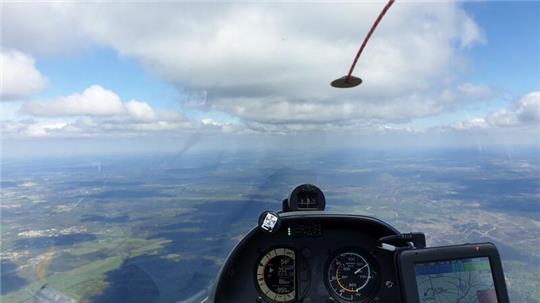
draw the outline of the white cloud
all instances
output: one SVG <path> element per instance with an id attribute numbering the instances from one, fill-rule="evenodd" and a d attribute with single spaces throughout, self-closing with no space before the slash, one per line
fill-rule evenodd
<path id="1" fill-rule="evenodd" d="M 540 92 L 534 92 L 527 95 L 520 100 L 517 106 L 516 112 L 518 120 L 524 123 L 540 123 Z"/>
<path id="2" fill-rule="evenodd" d="M 503 109 L 489 113 L 486 118 L 486 123 L 491 126 L 496 127 L 517 127 L 540 126 L 540 92 L 531 92 L 515 102 L 508 108 Z"/>
<path id="3" fill-rule="evenodd" d="M 484 117 L 480 117 L 474 118 L 468 121 L 465 121 L 454 124 L 453 127 L 457 129 L 490 128 L 540 128 L 540 92 L 531 92 L 512 103 L 511 105 L 505 108 L 490 112 Z"/>
<path id="4" fill-rule="evenodd" d="M 76 93 L 51 100 L 45 101 L 30 101 L 23 104 L 20 109 L 19 112 L 25 115 L 48 118 L 51 117 L 78 117 L 82 116 L 101 117 L 119 117 L 128 118 L 135 121 L 140 122 L 171 121 L 177 121 L 185 119 L 181 113 L 170 111 L 161 111 L 157 112 L 146 102 L 136 100 L 132 100 L 125 102 L 113 91 L 106 89 L 99 85 L 92 85 L 84 90 L 82 93 Z"/>
<path id="5" fill-rule="evenodd" d="M 27 55 L 17 51 L 0 52 L 1 72 L 1 77 L 0 98 L 3 100 L 8 100 L 19 99 L 30 96 L 32 94 L 44 88 L 47 82 L 45 77 L 36 69 L 34 59 Z"/>
<path id="6" fill-rule="evenodd" d="M 243 119 L 246 124 L 273 124 L 277 126 L 302 121 L 342 124 L 343 119 L 377 119 L 395 122 L 433 115 L 452 109 L 463 102 L 463 95 L 476 95 L 482 100 L 488 92 L 482 85 L 463 84 L 455 79 L 465 63 L 462 50 L 486 42 L 482 32 L 473 19 L 464 12 L 459 3 L 450 2 L 436 3 L 396 2 L 373 37 L 358 65 L 356 73 L 365 80 L 359 89 L 339 90 L 329 87 L 329 81 L 345 74 L 362 38 L 382 7 L 382 3 L 351 3 L 347 4 L 233 3 L 136 3 L 96 3 L 38 4 L 31 8 L 15 3 L 6 4 L 6 14 L 13 16 L 6 20 L 7 35 L 6 42 L 10 47 L 22 47 L 44 52 L 63 51 L 85 46 L 89 40 L 95 45 L 111 47 L 121 54 L 139 59 L 151 70 L 176 86 L 180 91 L 191 91 L 204 96 L 204 100 L 190 103 L 200 110 L 219 110 Z M 153 119 L 153 113 L 133 102 L 130 114 L 136 119 Z M 50 44 L 30 37 L 43 36 L 43 29 L 49 29 L 58 42 L 45 49 Z M 43 17 L 33 19 L 18 30 L 19 21 L 38 14 Z M 73 32 L 87 39 L 75 38 Z"/>
<path id="7" fill-rule="evenodd" d="M 11 137 L 25 136 L 34 137 L 71 137 L 122 136 L 136 136 L 159 133 L 168 133 L 173 134 L 185 132 L 194 132 L 203 131 L 207 133 L 223 131 L 229 132 L 234 129 L 230 124 L 207 120 L 199 121 L 189 120 L 180 112 L 167 110 L 163 111 L 156 111 L 148 103 L 135 100 L 123 102 L 117 94 L 98 85 L 94 85 L 89 87 L 82 92 L 48 101 L 32 101 L 24 103 L 19 111 L 31 119 L 19 119 L 12 115 L 4 117 L 0 130 L 4 136 Z M 6 108 L 7 114 L 12 108 Z"/>
<path id="8" fill-rule="evenodd" d="M 51 101 L 33 101 L 25 103 L 21 108 L 21 112 L 29 115 L 38 116 L 78 116 L 82 115 L 99 116 L 105 116 L 124 115 L 126 110 L 120 98 L 117 94 L 98 85 L 93 85 L 86 89 L 81 93 L 74 94 Z"/>
<path id="9" fill-rule="evenodd" d="M 125 107 L 128 113 L 134 118 L 141 121 L 153 121 L 156 117 L 156 116 L 153 110 L 148 103 L 136 101 L 137 100 L 131 100 L 125 104 Z"/>

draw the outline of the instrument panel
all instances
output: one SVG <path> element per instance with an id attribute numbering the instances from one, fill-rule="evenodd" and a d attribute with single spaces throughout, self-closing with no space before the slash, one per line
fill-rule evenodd
<path id="1" fill-rule="evenodd" d="M 282 212 L 264 211 L 259 217 L 258 226 L 252 229 L 236 246 L 226 260 L 209 295 L 203 302 L 212 303 L 254 302 L 259 303 L 366 303 L 401 302 L 417 302 L 420 289 L 425 289 L 424 294 L 436 288 L 452 296 L 461 296 L 453 290 L 456 286 L 451 283 L 420 285 L 417 279 L 431 279 L 430 275 L 444 275 L 455 280 L 455 274 L 461 275 L 466 262 L 469 272 L 476 272 L 475 290 L 469 293 L 481 300 L 485 299 L 508 302 L 508 297 L 499 255 L 494 245 L 489 243 L 427 248 L 424 234 L 417 232 L 401 234 L 389 224 L 372 217 L 350 214 L 333 214 L 324 212 L 325 200 L 323 193 L 314 185 L 304 184 L 295 188 L 288 199 L 282 200 Z M 419 275 L 418 268 L 419 264 L 426 268 Z M 459 265 L 448 267 L 450 261 Z M 486 280 L 481 277 L 492 277 Z"/>
<path id="2" fill-rule="evenodd" d="M 378 279 L 377 266 L 374 260 L 366 253 L 352 249 L 342 251 L 330 258 L 326 268 L 325 283 L 331 296 L 339 302 L 350 303 L 361 303 L 371 298 L 377 289 L 378 285 Z M 294 250 L 287 248 L 274 248 L 265 253 L 258 263 L 255 278 L 257 282 L 259 292 L 265 298 L 267 302 L 293 302 L 297 299 L 296 286 L 296 254 Z"/>
<path id="3" fill-rule="evenodd" d="M 311 211 L 285 213 L 280 215 L 282 223 L 278 233 L 272 234 L 264 233 L 255 228 L 240 242 L 230 255 L 219 276 L 214 301 L 221 302 L 289 303 L 298 302 L 314 303 L 319 302 L 353 303 L 394 302 L 401 300 L 394 261 L 392 253 L 376 250 L 376 241 L 381 237 L 398 233 L 391 226 L 372 218 L 359 216 L 337 215 Z"/>

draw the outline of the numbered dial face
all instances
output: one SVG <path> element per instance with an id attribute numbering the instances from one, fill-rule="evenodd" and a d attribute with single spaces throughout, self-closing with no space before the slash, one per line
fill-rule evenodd
<path id="1" fill-rule="evenodd" d="M 295 300 L 296 296 L 296 283 L 295 279 L 296 265 L 295 253 L 292 250 L 284 248 L 278 248 L 268 252 L 263 256 L 258 264 L 256 277 L 258 286 L 261 293 L 273 302 L 291 302 Z"/>
<path id="2" fill-rule="evenodd" d="M 364 302 L 373 294 L 377 287 L 376 274 L 374 270 L 374 266 L 367 261 L 368 259 L 360 254 L 353 252 L 346 252 L 338 255 L 333 258 L 329 265 L 327 274 L 328 280 L 327 282 L 331 293 L 335 298 L 342 302 Z"/>

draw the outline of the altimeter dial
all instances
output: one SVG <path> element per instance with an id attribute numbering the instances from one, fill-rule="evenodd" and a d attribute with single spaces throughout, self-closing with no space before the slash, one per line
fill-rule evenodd
<path id="1" fill-rule="evenodd" d="M 296 260 L 295 253 L 293 250 L 285 248 L 278 248 L 269 251 L 261 258 L 257 266 L 256 280 L 260 292 L 268 299 L 272 302 L 293 302 L 296 298 Z"/>

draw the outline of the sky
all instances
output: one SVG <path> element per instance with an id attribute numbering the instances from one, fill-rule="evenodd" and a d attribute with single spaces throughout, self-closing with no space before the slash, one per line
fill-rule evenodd
<path id="1" fill-rule="evenodd" d="M 337 4 L 326 2 L 162 2 L 34 2 L 4 1 L 1 9 L 2 29 L 0 111 L 3 156 L 144 151 L 179 151 L 195 146 L 211 150 L 220 149 L 318 148 L 379 146 L 387 148 L 449 146 L 539 146 L 540 138 L 540 2 L 494 1 L 455 2 L 421 2 L 397 0 L 373 35 L 354 72 L 365 81 L 353 89 L 336 89 L 328 85 L 332 80 L 345 74 L 365 34 L 384 5 L 384 1 L 360 1 Z"/>

